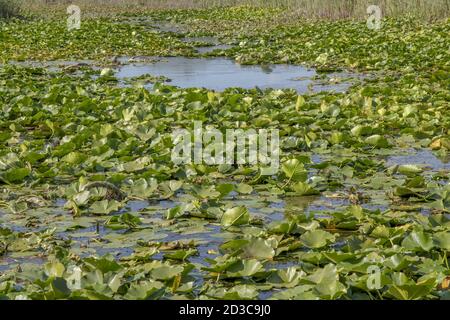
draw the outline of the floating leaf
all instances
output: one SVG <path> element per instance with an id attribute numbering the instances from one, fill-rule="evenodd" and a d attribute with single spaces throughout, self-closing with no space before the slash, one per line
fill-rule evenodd
<path id="1" fill-rule="evenodd" d="M 223 215 L 221 220 L 221 224 L 226 227 L 233 226 L 237 226 L 245 224 L 249 224 L 248 223 L 250 219 L 250 215 L 249 212 L 247 208 L 242 206 L 240 207 L 235 207 L 227 210 Z"/>
<path id="2" fill-rule="evenodd" d="M 311 248 L 316 248 L 314 249 L 320 248 L 325 246 L 330 242 L 334 241 L 335 237 L 331 234 L 325 231 L 321 230 L 311 230 L 313 231 L 308 231 L 303 234 L 300 238 L 301 241 L 304 246 Z"/>
<path id="3" fill-rule="evenodd" d="M 268 259 L 272 259 L 275 255 L 275 251 L 273 247 L 271 242 L 267 240 L 256 238 L 254 239 L 253 239 L 247 244 L 243 247 L 243 255 L 245 258 Z"/>
<path id="4" fill-rule="evenodd" d="M 365 139 L 365 143 L 378 148 L 386 148 L 390 145 L 389 144 L 386 138 L 379 135 L 374 135 L 370 136 Z"/>
<path id="5" fill-rule="evenodd" d="M 251 276 L 263 269 L 263 266 L 258 260 L 252 259 L 248 260 L 240 260 L 229 267 L 226 274 L 229 278 L 247 277 Z"/>
<path id="6" fill-rule="evenodd" d="M 102 200 L 93 203 L 90 208 L 91 212 L 97 214 L 102 214 L 106 215 L 118 210 L 121 206 L 121 203 L 115 200 Z"/>
<path id="7" fill-rule="evenodd" d="M 238 185 L 237 186 L 236 191 L 242 194 L 248 194 L 252 193 L 253 189 L 250 185 L 242 183 Z"/>
<path id="8" fill-rule="evenodd" d="M 434 246 L 432 238 L 429 234 L 425 233 L 422 231 L 413 231 L 407 236 L 406 236 L 402 242 L 402 246 L 406 248 L 407 249 L 417 251 L 430 251 Z"/>
<path id="9" fill-rule="evenodd" d="M 282 168 L 283 171 L 288 179 L 295 181 L 305 181 L 307 178 L 307 172 L 304 168 L 304 165 L 297 159 L 292 159 L 283 163 Z"/>

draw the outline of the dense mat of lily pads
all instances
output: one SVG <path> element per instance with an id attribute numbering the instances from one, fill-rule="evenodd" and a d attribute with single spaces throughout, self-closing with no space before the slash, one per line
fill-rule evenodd
<path id="1" fill-rule="evenodd" d="M 450 115 L 449 22 L 426 25 L 412 21 L 386 21 L 386 28 L 372 35 L 357 22 L 290 24 L 257 29 L 251 27 L 273 11 L 232 10 L 157 12 L 148 14 L 156 18 L 184 21 L 193 35 L 208 32 L 239 45 L 232 49 L 213 53 L 233 57 L 242 63 L 290 62 L 316 64 L 323 69 L 348 68 L 379 71 L 375 76 L 343 93 L 324 92 L 300 96 L 291 90 L 245 90 L 233 87 L 221 93 L 196 88 L 183 89 L 157 84 L 151 92 L 139 86 L 119 87 L 112 74 L 85 68 L 75 73 L 4 64 L 0 70 L 0 298 L 13 299 L 318 299 L 448 299 L 450 232 Z M 2 23 L 2 59 L 104 58 L 110 55 L 192 55 L 192 48 L 177 39 L 134 23 L 139 17 L 120 17 L 131 24 L 101 21 L 76 32 L 77 41 L 42 21 Z M 194 119 L 223 130 L 231 128 L 280 129 L 281 169 L 275 176 L 261 176 L 259 167 L 231 165 L 174 165 L 171 160 L 172 133 L 175 128 L 192 128 Z M 377 266 L 381 273 L 380 288 L 368 287 L 369 270 Z M 111 28 L 118 32 L 109 43 L 101 41 Z M 59 45 L 61 35 L 73 45 L 73 51 Z M 219 20 L 228 25 L 227 16 L 235 25 L 226 30 L 215 23 Z M 26 43 L 39 29 L 43 38 Z M 141 48 L 133 43 L 136 34 L 145 42 Z M 18 31 L 20 41 L 10 36 Z"/>

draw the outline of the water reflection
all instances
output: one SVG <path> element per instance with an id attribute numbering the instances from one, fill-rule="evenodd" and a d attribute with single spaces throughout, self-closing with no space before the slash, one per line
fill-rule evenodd
<path id="1" fill-rule="evenodd" d="M 142 76 L 148 74 L 155 76 L 165 76 L 172 80 L 171 85 L 184 88 L 193 87 L 205 88 L 218 91 L 222 91 L 228 88 L 236 87 L 250 89 L 257 87 L 263 89 L 271 88 L 274 89 L 293 89 L 300 93 L 308 92 L 315 83 L 312 79 L 316 75 L 316 71 L 301 66 L 289 65 L 267 65 L 263 66 L 251 65 L 241 65 L 229 59 L 223 58 L 202 58 L 168 57 L 154 63 L 140 63 L 126 64 L 119 67 L 116 77 L 122 79 Z M 347 90 L 351 83 L 341 83 L 331 86 L 318 86 L 315 91 L 333 90 L 339 92 Z M 300 77 L 305 80 L 293 80 Z M 129 60 L 122 59 L 123 63 Z"/>

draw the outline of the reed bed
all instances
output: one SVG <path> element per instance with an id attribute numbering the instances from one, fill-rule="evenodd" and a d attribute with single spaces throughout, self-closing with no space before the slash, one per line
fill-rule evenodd
<path id="1" fill-rule="evenodd" d="M 50 13 L 56 10 L 61 12 L 61 6 L 67 6 L 71 4 L 79 5 L 84 11 L 94 15 L 106 15 L 119 12 L 137 12 L 152 9 L 203 9 L 215 7 L 246 5 L 264 7 L 285 7 L 289 17 L 296 18 L 301 17 L 325 19 L 364 19 L 367 15 L 367 6 L 372 5 L 378 5 L 382 10 L 383 16 L 394 17 L 408 15 L 431 21 L 450 17 L 450 0 L 79 0 L 75 1 L 65 0 L 29 0 L 22 3 L 23 9 L 29 12 Z M 0 0 L 7 3 L 12 1 Z"/>
<path id="2" fill-rule="evenodd" d="M 20 7 L 19 3 L 14 1 L 8 0 L 0 0 L 0 18 L 9 18 L 17 16 L 20 14 Z"/>

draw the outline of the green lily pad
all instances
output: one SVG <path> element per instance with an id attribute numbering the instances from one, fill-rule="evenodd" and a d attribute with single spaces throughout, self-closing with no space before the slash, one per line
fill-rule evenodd
<path id="1" fill-rule="evenodd" d="M 245 207 L 233 207 L 235 208 L 228 209 L 223 215 L 221 220 L 221 224 L 226 227 L 244 225 L 244 224 L 248 224 L 250 219 L 250 214 L 247 208 Z"/>

